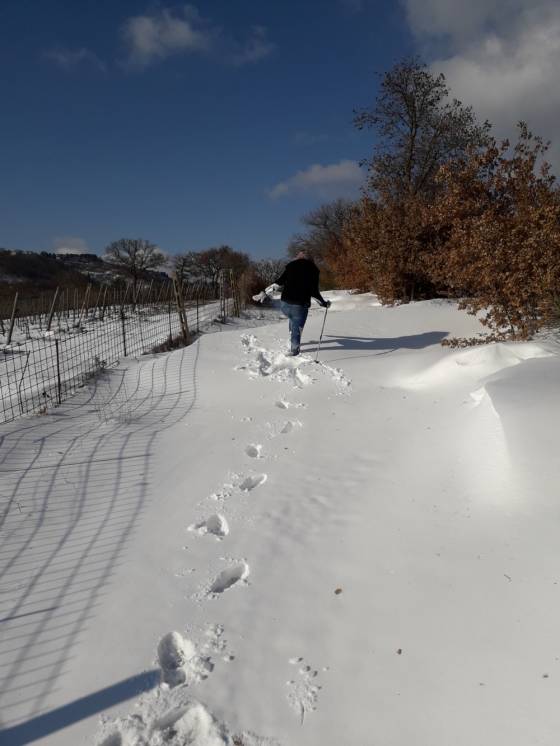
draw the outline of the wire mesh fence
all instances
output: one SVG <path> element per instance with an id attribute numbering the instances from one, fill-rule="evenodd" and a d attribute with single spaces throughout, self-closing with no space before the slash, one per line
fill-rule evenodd
<path id="1" fill-rule="evenodd" d="M 13 301 L 0 307 L 0 423 L 10 421 L 27 413 L 42 413 L 59 404 L 104 369 L 114 366 L 124 357 L 140 355 L 187 343 L 206 325 L 217 320 L 226 321 L 228 316 L 239 315 L 242 303 L 239 287 L 231 272 L 223 271 L 215 283 L 180 284 L 175 281 L 125 286 L 117 289 L 101 288 L 57 289 L 47 297 L 35 298 L 32 302 L 15 294 Z"/>

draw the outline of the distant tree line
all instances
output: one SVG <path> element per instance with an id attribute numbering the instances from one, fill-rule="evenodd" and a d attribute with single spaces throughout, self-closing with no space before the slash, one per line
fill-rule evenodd
<path id="1" fill-rule="evenodd" d="M 154 282 L 168 282 L 171 276 L 175 276 L 181 285 L 205 285 L 205 294 L 214 293 L 218 296 L 221 270 L 232 270 L 238 280 L 243 280 L 247 298 L 272 282 L 280 275 L 286 262 L 281 259 L 266 259 L 252 260 L 248 254 L 224 245 L 199 251 L 188 251 L 168 257 L 155 243 L 141 238 L 123 238 L 112 242 L 106 247 L 103 256 L 78 254 L 74 255 L 0 249 L 0 295 L 12 297 L 16 289 L 27 296 L 33 296 L 44 290 L 100 284 L 119 286 L 130 285 L 131 297 L 136 298 L 141 287 Z"/>

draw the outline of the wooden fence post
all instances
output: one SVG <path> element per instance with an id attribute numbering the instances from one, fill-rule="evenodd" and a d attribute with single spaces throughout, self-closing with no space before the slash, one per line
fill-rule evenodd
<path id="1" fill-rule="evenodd" d="M 179 291 L 178 281 L 174 275 L 173 280 L 173 284 L 177 308 L 182 331 L 183 340 L 185 345 L 190 344 L 190 336 L 182 296 Z"/>
<path id="2" fill-rule="evenodd" d="M 50 331 L 51 326 L 53 317 L 60 288 L 56 287 L 55 293 L 48 316 L 47 323 L 46 331 Z"/>
<path id="3" fill-rule="evenodd" d="M 125 358 L 127 355 L 126 332 L 126 324 L 125 305 L 128 293 L 131 286 L 127 285 L 126 290 L 121 300 L 121 305 L 120 312 L 121 318 L 122 334 L 124 354 Z"/>
<path id="4" fill-rule="evenodd" d="M 103 299 L 99 317 L 102 322 L 104 319 L 106 303 L 107 288 L 106 284 L 103 293 Z"/>
<path id="5" fill-rule="evenodd" d="M 17 311 L 18 293 L 16 291 L 12 311 L 10 321 L 9 332 L 8 330 L 7 345 L 11 344 L 16 311 Z"/>
<path id="6" fill-rule="evenodd" d="M 89 300 L 89 296 L 91 287 L 91 285 L 88 285 L 86 289 L 86 290 L 83 303 L 80 312 L 77 325 L 79 329 L 80 325 L 81 326 L 82 319 L 83 317 L 84 311 Z"/>
<path id="7" fill-rule="evenodd" d="M 100 287 L 98 293 L 97 297 L 91 318 L 92 320 L 96 320 L 97 312 L 102 293 L 102 287 Z M 90 317 L 89 310 L 91 309 L 88 309 L 88 315 L 87 313 L 88 318 Z"/>
<path id="8" fill-rule="evenodd" d="M 57 401 L 59 406 L 61 405 L 62 399 L 61 397 L 62 391 L 61 383 L 60 366 L 59 341 L 57 338 L 55 341 L 56 358 L 57 374 Z"/>

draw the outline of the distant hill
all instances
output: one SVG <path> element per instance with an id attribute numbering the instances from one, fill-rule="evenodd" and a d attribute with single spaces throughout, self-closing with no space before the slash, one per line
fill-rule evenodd
<path id="1" fill-rule="evenodd" d="M 94 254 L 57 254 L 45 252 L 20 251 L 0 248 L 0 297 L 12 296 L 17 289 L 22 294 L 38 295 L 43 291 L 48 291 L 58 287 L 82 287 L 90 283 L 94 285 L 111 284 L 125 276 L 121 270 Z M 165 272 L 147 272 L 146 279 L 168 279 Z"/>
<path id="2" fill-rule="evenodd" d="M 87 284 L 87 279 L 72 267 L 60 262 L 54 254 L 19 251 L 4 249 L 0 249 L 0 291 L 2 295 L 13 294 L 14 289 L 19 289 L 23 292 L 29 290 L 34 292 L 51 289 L 57 286 L 81 286 Z"/>

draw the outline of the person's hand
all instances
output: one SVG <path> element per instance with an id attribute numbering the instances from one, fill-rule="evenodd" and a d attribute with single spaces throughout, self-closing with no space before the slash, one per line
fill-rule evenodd
<path id="1" fill-rule="evenodd" d="M 322 305 L 323 305 L 323 307 L 327 309 L 331 307 L 331 302 L 330 300 L 326 300 Z"/>

